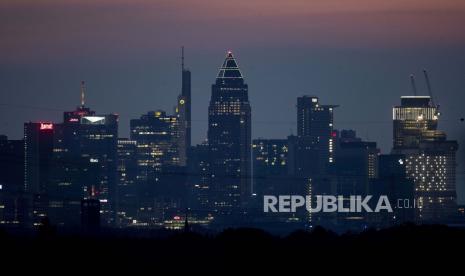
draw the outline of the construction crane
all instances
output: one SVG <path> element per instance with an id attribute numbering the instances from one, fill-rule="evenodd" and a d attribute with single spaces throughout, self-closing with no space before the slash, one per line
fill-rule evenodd
<path id="1" fill-rule="evenodd" d="M 411 84 L 414 96 L 417 96 L 417 91 L 415 81 L 415 75 L 413 74 L 410 75 Z"/>
<path id="2" fill-rule="evenodd" d="M 425 68 L 423 71 L 426 82 L 427 87 L 429 96 L 430 96 L 431 100 L 431 104 L 434 106 L 435 106 L 433 96 L 430 82 L 427 71 L 426 70 Z"/>

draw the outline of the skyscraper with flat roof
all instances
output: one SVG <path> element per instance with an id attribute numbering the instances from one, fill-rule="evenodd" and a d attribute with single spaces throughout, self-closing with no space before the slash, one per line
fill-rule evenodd
<path id="1" fill-rule="evenodd" d="M 402 96 L 401 105 L 393 108 L 393 154 L 405 154 L 405 168 L 408 177 L 414 181 L 416 207 L 415 218 L 416 222 L 437 223 L 446 223 L 452 221 L 456 213 L 456 154 L 458 147 L 458 143 L 447 139 L 446 134 L 442 131 L 437 130 L 439 116 L 438 107 L 433 104 L 430 96 Z"/>
<path id="2" fill-rule="evenodd" d="M 36 226 L 40 225 L 41 220 L 47 216 L 48 194 L 48 186 L 52 172 L 53 142 L 54 144 L 54 124 L 49 122 L 29 122 L 24 124 L 24 167 L 24 196 L 28 198 L 28 209 L 31 226 Z"/>
<path id="3" fill-rule="evenodd" d="M 115 211 L 113 203 L 115 202 L 117 146 L 118 130 L 118 114 L 98 114 L 84 105 L 84 94 L 85 90 L 84 83 L 81 83 L 81 104 L 73 111 L 65 112 L 63 123 L 55 125 L 54 154 L 54 171 L 49 192 L 49 212 L 52 223 L 63 227 L 75 227 L 81 224 L 80 216 L 82 199 L 92 199 L 99 200 L 101 204 L 101 213 L 102 225 L 112 225 L 115 220 Z"/>

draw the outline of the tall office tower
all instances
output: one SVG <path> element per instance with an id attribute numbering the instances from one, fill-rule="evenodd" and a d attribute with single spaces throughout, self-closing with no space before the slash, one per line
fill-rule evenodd
<path id="1" fill-rule="evenodd" d="M 292 135 L 288 137 L 289 145 L 289 174 L 293 176 L 293 186 L 296 193 L 303 195 L 309 195 L 316 194 L 328 186 L 326 175 L 331 164 L 335 163 L 335 155 L 337 132 L 333 131 L 333 112 L 336 105 L 320 105 L 318 97 L 310 96 L 302 96 L 297 99 L 297 136 Z M 302 222 L 309 226 L 317 219 L 307 212 L 304 212 L 298 215 Z"/>
<path id="2" fill-rule="evenodd" d="M 334 170 L 338 178 L 336 194 L 347 196 L 354 195 L 364 195 L 368 192 L 370 181 L 378 177 L 378 158 L 379 150 L 377 147 L 376 142 L 369 142 L 361 141 L 359 142 L 349 142 L 341 143 L 337 153 L 337 161 Z"/>
<path id="3" fill-rule="evenodd" d="M 433 106 L 430 96 L 401 96 L 401 105 L 393 108 L 393 150 L 411 148 L 417 148 L 422 141 L 429 140 L 435 140 L 444 136 L 443 132 L 437 130 L 439 114 L 437 106 Z"/>
<path id="4" fill-rule="evenodd" d="M 6 227 L 13 226 L 24 225 L 27 217 L 27 208 L 22 204 L 24 181 L 24 140 L 8 140 L 7 136 L 0 135 L 0 223 Z"/>
<path id="5" fill-rule="evenodd" d="M 115 208 L 117 211 L 117 225 L 122 226 L 126 226 L 132 223 L 136 218 L 138 208 L 137 195 L 137 142 L 126 138 L 119 138 L 117 144 L 117 183 Z"/>
<path id="6" fill-rule="evenodd" d="M 216 78 L 216 82 L 212 86 L 212 91 L 209 109 L 208 142 L 210 146 L 212 182 L 211 198 L 214 208 L 222 215 L 239 211 L 240 207 L 246 205 L 251 193 L 251 109 L 248 97 L 248 85 L 244 83 L 243 77 L 232 52 L 228 52 Z"/>
<path id="7" fill-rule="evenodd" d="M 371 142 L 361 141 L 361 139 L 356 137 L 355 132 L 351 132 L 350 138 L 346 136 L 344 139 L 339 139 L 340 143 L 337 147 L 336 156 L 336 161 L 329 176 L 330 181 L 330 185 L 322 185 L 314 188 L 315 194 L 328 194 L 342 196 L 348 205 L 351 196 L 356 195 L 363 196 L 369 194 L 369 189 L 378 176 L 378 157 L 379 151 L 376 142 Z M 355 214 L 353 213 L 337 213 L 333 214 L 320 214 L 320 224 L 330 223 L 329 225 L 334 226 L 341 230 L 345 231 L 350 229 L 359 230 L 366 224 L 369 218 L 369 213 L 363 213 Z M 342 131 L 345 135 L 349 133 Z"/>
<path id="8" fill-rule="evenodd" d="M 47 217 L 48 195 L 48 185 L 50 181 L 52 172 L 53 142 L 54 144 L 54 124 L 41 122 L 40 123 L 32 122 L 24 123 L 24 154 L 25 158 L 24 163 L 24 185 L 23 190 L 28 201 L 28 209 L 31 226 L 39 226 L 43 218 Z"/>
<path id="9" fill-rule="evenodd" d="M 195 215 L 202 216 L 208 214 L 212 208 L 210 198 L 211 182 L 212 182 L 210 162 L 210 149 L 208 143 L 205 142 L 192 147 L 189 152 L 188 165 L 189 200 L 189 206 L 194 214 Z"/>
<path id="10" fill-rule="evenodd" d="M 114 223 L 115 215 L 114 207 L 116 183 L 116 169 L 118 126 L 118 115 L 114 114 L 98 115 L 84 105 L 84 96 L 85 88 L 82 82 L 81 87 L 81 105 L 74 111 L 64 113 L 64 122 L 55 127 L 54 163 L 55 165 L 54 180 L 49 191 L 50 197 L 49 211 L 52 222 L 60 226 L 75 227 L 80 225 L 81 199 L 98 199 L 101 203 L 102 225 L 110 225 Z"/>
<path id="11" fill-rule="evenodd" d="M 376 198 L 383 195 L 387 195 L 392 206 L 397 206 L 400 208 L 394 208 L 392 213 L 383 212 L 381 213 L 372 213 L 370 217 L 370 224 L 376 227 L 388 227 L 397 224 L 412 222 L 414 218 L 414 208 L 412 208 L 414 204 L 414 183 L 412 179 L 408 178 L 406 171 L 406 167 L 405 156 L 400 154 L 384 154 L 378 156 L 378 177 L 372 184 L 369 190 L 369 194 Z"/>
<path id="12" fill-rule="evenodd" d="M 149 226 L 160 222 L 166 217 L 168 213 L 175 213 L 180 207 L 182 202 L 185 185 L 184 179 L 185 177 L 184 167 L 180 167 L 179 146 L 179 121 L 177 115 L 168 115 L 163 111 L 153 111 L 143 115 L 138 119 L 134 119 L 130 121 L 131 139 L 137 143 L 137 172 L 139 207 L 137 220 L 145 225 Z"/>
<path id="13" fill-rule="evenodd" d="M 131 140 L 136 141 L 138 149 L 138 164 L 140 172 L 139 179 L 145 179 L 149 177 L 152 172 L 154 173 L 164 165 L 177 166 L 180 164 L 178 143 L 179 135 L 179 121 L 177 116 L 168 115 L 163 111 L 159 110 L 149 112 L 141 116 L 140 119 L 132 119 L 130 122 Z"/>
<path id="14" fill-rule="evenodd" d="M 456 213 L 456 154 L 458 147 L 457 141 L 448 141 L 445 133 L 437 129 L 439 113 L 437 107 L 433 105 L 430 96 L 403 96 L 401 100 L 401 106 L 393 107 L 394 139 L 393 154 L 403 154 L 406 158 L 406 174 L 415 181 L 415 197 L 417 205 L 415 217 L 417 222 L 447 223 L 452 220 Z"/>
<path id="15" fill-rule="evenodd" d="M 318 97 L 308 96 L 302 96 L 297 99 L 297 136 L 309 138 L 309 142 L 318 149 L 321 162 L 322 170 L 326 165 L 326 164 L 334 162 L 334 152 L 333 123 L 333 110 L 338 105 L 320 105 Z"/>
<path id="16" fill-rule="evenodd" d="M 271 195 L 290 194 L 289 188 L 290 188 L 287 178 L 288 172 L 287 164 L 288 152 L 288 143 L 287 139 L 255 139 L 252 144 L 253 176 L 253 193 L 256 194 L 260 201 L 264 195 Z"/>
<path id="17" fill-rule="evenodd" d="M 176 108 L 179 119 L 179 165 L 186 166 L 187 158 L 187 152 L 191 144 L 191 72 L 184 67 L 184 47 L 182 47 L 182 89 L 181 94 L 178 98 L 178 103 Z"/>

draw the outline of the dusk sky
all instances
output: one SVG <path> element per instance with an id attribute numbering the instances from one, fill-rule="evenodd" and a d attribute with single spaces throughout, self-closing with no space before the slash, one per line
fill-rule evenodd
<path id="1" fill-rule="evenodd" d="M 227 50 L 233 51 L 249 86 L 253 125 L 253 137 L 283 138 L 295 131 L 295 105 L 297 97 L 304 94 L 319 96 L 323 104 L 340 104 L 335 114 L 335 128 L 353 128 L 363 138 L 378 142 L 383 152 L 388 154 L 392 141 L 392 106 L 400 103 L 400 95 L 411 94 L 409 74 L 417 74 L 417 85 L 421 95 L 427 92 L 421 69 L 426 68 L 429 72 L 436 102 L 440 104 L 442 113 L 440 128 L 446 131 L 451 139 L 457 139 L 462 147 L 460 162 L 464 159 L 464 125 L 459 119 L 464 117 L 465 91 L 465 0 L 290 0 L 286 1 L 262 0 L 213 1 L 201 0 L 91 0 L 0 0 L 0 132 L 12 138 L 21 138 L 25 121 L 51 120 L 60 123 L 63 111 L 74 109 L 79 103 L 79 81 L 86 80 L 88 90 L 87 105 L 99 113 L 118 113 L 120 117 L 120 132 L 123 137 L 129 136 L 129 119 L 138 117 L 146 111 L 160 109 L 171 111 L 180 92 L 180 46 L 186 46 L 186 65 L 192 70 L 193 118 L 193 143 L 205 140 L 207 127 L 207 108 L 213 81 Z M 457 172 L 459 179 L 458 188 L 462 192 L 464 170 Z"/>

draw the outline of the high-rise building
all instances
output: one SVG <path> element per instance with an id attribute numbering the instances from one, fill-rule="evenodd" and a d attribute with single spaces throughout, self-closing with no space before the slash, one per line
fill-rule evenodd
<path id="1" fill-rule="evenodd" d="M 29 122 L 24 124 L 24 173 L 24 196 L 28 198 L 28 216 L 31 220 L 32 226 L 39 226 L 41 222 L 48 215 L 48 187 L 52 172 L 54 133 L 54 124 L 49 122 Z"/>
<path id="2" fill-rule="evenodd" d="M 136 141 L 138 149 L 138 166 L 143 167 L 147 167 L 147 169 L 141 169 L 142 174 L 137 178 L 142 179 L 148 177 L 151 172 L 155 171 L 163 165 L 178 166 L 180 161 L 179 154 L 178 140 L 179 138 L 179 121 L 177 116 L 167 115 L 165 111 L 158 110 L 149 112 L 141 116 L 140 119 L 134 119 L 130 121 L 131 140 Z"/>
<path id="3" fill-rule="evenodd" d="M 216 78 L 216 82 L 212 86 L 212 92 L 209 107 L 208 141 L 210 148 L 212 185 L 210 198 L 215 209 L 221 213 L 229 213 L 236 212 L 247 203 L 251 195 L 251 109 L 248 97 L 248 85 L 244 83 L 244 79 L 232 52 L 228 52 Z"/>
<path id="4" fill-rule="evenodd" d="M 432 104 L 430 96 L 401 96 L 401 105 L 393 108 L 393 150 L 411 148 L 417 148 L 422 141 L 431 140 L 444 136 L 443 132 L 437 130 L 439 115 L 438 108 Z"/>
<path id="5" fill-rule="evenodd" d="M 393 213 L 384 212 L 380 213 L 372 213 L 370 223 L 373 223 L 377 227 L 388 227 L 397 224 L 409 222 L 413 222 L 414 218 L 414 183 L 412 179 L 407 176 L 406 169 L 406 160 L 404 155 L 398 154 L 385 154 L 379 155 L 378 178 L 370 185 L 369 194 L 376 198 L 383 195 L 387 195 L 393 208 Z"/>
<path id="6" fill-rule="evenodd" d="M 0 224 L 7 227 L 25 225 L 27 214 L 27 209 L 24 200 L 24 140 L 8 140 L 7 136 L 0 135 Z"/>
<path id="7" fill-rule="evenodd" d="M 438 107 L 434 106 L 429 96 L 402 96 L 401 105 L 393 108 L 394 142 L 392 154 L 405 154 L 406 170 L 407 176 L 414 180 L 415 186 L 415 193 L 416 209 L 415 218 L 416 222 L 439 223 L 451 222 L 456 214 L 456 154 L 458 147 L 457 141 L 447 141 L 446 134 L 442 131 L 437 130 L 439 116 Z"/>
<path id="8" fill-rule="evenodd" d="M 80 216 L 82 199 L 98 199 L 101 204 L 101 216 L 103 225 L 112 225 L 115 220 L 115 205 L 116 179 L 117 173 L 116 168 L 118 128 L 118 115 L 114 114 L 99 115 L 84 106 L 84 84 L 81 83 L 81 105 L 74 111 L 64 113 L 64 119 L 63 123 L 55 126 L 54 159 L 55 165 L 52 186 L 49 190 L 50 199 L 49 208 L 51 222 L 60 226 L 75 227 L 81 224 Z"/>
<path id="9" fill-rule="evenodd" d="M 312 96 L 302 96 L 297 99 L 297 136 L 308 138 L 309 142 L 318 149 L 322 169 L 329 163 L 334 163 L 334 149 L 335 145 L 333 135 L 333 113 L 334 109 L 338 105 L 320 105 L 318 97 Z"/>
<path id="10" fill-rule="evenodd" d="M 176 110 L 179 118 L 179 165 L 186 166 L 187 162 L 187 153 L 191 144 L 191 72 L 184 67 L 184 46 L 182 49 L 182 85 L 181 94 L 178 98 L 178 102 Z"/>
<path id="11" fill-rule="evenodd" d="M 137 149 L 136 157 L 137 161 L 137 174 L 136 176 L 138 189 L 138 214 L 136 220 L 139 224 L 150 226 L 162 222 L 163 219 L 179 211 L 183 203 L 185 192 L 185 166 L 180 166 L 179 143 L 179 121 L 177 115 L 167 115 L 166 112 L 160 110 L 149 112 L 139 119 L 135 119 L 130 121 L 131 135 L 131 140 L 136 141 Z"/>
<path id="12" fill-rule="evenodd" d="M 210 149 L 208 143 L 204 142 L 195 146 L 191 147 L 188 160 L 188 175 L 189 191 L 190 195 L 189 200 L 189 205 L 194 214 L 204 215 L 211 211 L 214 206 L 212 206 L 210 201 L 212 176 L 210 162 Z"/>
<path id="13" fill-rule="evenodd" d="M 136 219 L 138 208 L 138 202 L 137 161 L 137 142 L 126 138 L 119 138 L 117 146 L 117 183 L 115 208 L 117 211 L 117 225 L 124 226 L 132 223 Z"/>
<path id="14" fill-rule="evenodd" d="M 335 195 L 343 197 L 348 206 L 351 196 L 364 196 L 368 194 L 372 183 L 378 176 L 378 157 L 379 151 L 376 142 L 367 142 L 357 137 L 355 131 L 341 131 L 341 137 L 333 137 L 340 142 L 337 146 L 335 162 L 331 168 L 328 178 L 330 183 L 324 181 L 316 184 L 313 190 L 317 195 L 326 194 Z M 322 213 L 317 215 L 313 222 L 330 227 L 334 227 L 340 231 L 355 230 L 363 229 L 369 218 L 367 213 L 330 213 L 326 214 Z"/>
<path id="15" fill-rule="evenodd" d="M 338 177 L 337 186 L 336 190 L 338 195 L 350 196 L 351 195 L 363 195 L 367 194 L 370 183 L 372 180 L 378 177 L 378 158 L 379 150 L 377 147 L 376 142 L 369 142 L 361 141 L 359 142 L 347 142 L 341 143 L 337 153 L 337 161 L 334 169 L 335 173 Z"/>
<path id="16" fill-rule="evenodd" d="M 288 171 L 288 143 L 287 139 L 255 139 L 252 144 L 253 174 L 253 192 L 259 199 L 262 199 L 264 195 L 272 195 L 289 194 L 289 181 L 287 181 Z"/>

